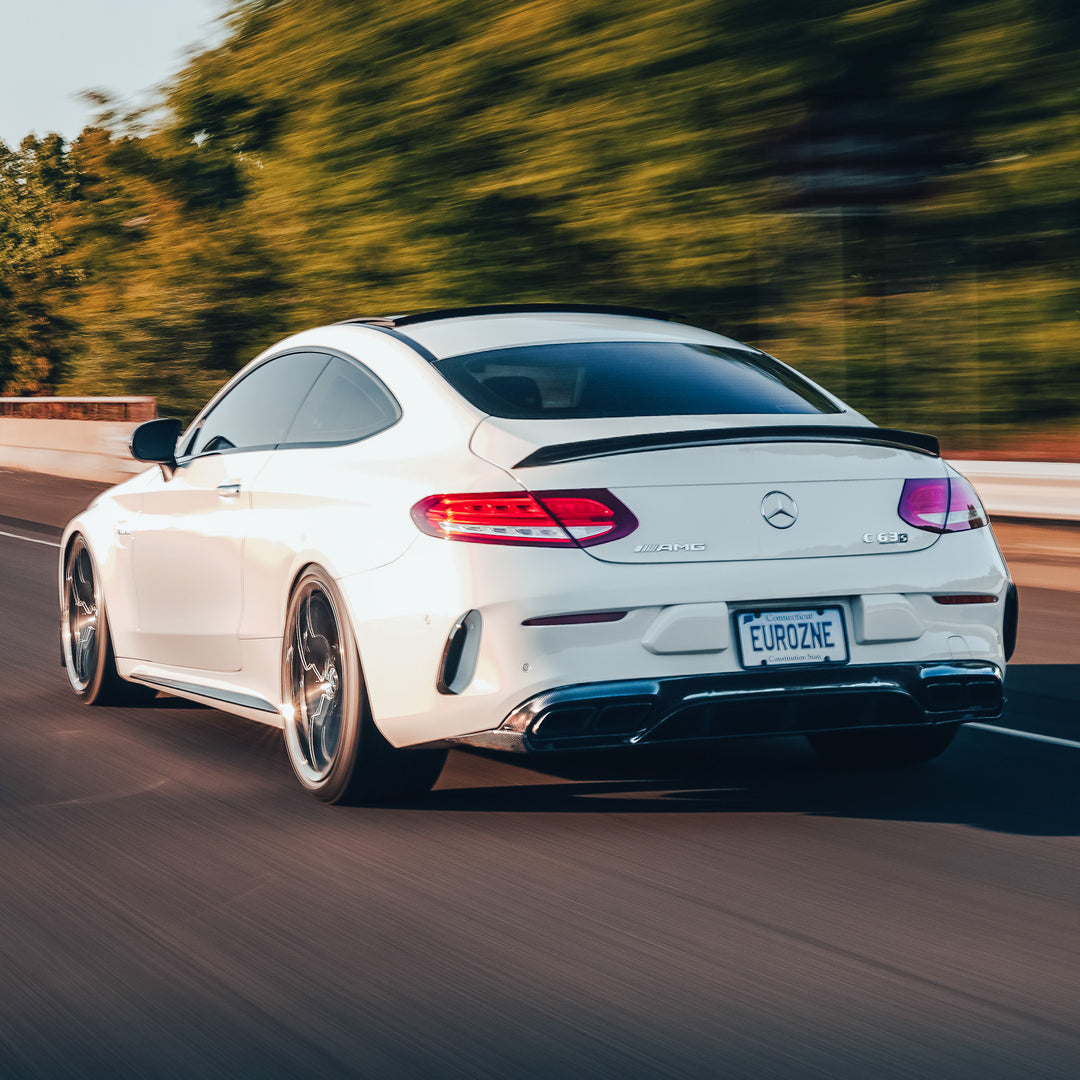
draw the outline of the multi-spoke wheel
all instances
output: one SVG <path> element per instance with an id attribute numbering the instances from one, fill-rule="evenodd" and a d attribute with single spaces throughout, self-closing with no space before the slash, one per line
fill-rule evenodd
<path id="1" fill-rule="evenodd" d="M 922 726 L 856 730 L 820 733 L 807 736 L 811 745 L 826 765 L 850 769 L 896 768 L 923 764 L 937 757 L 947 749 L 957 734 L 960 724 L 947 723 L 930 726 Z"/>
<path id="2" fill-rule="evenodd" d="M 422 794 L 434 785 L 446 756 L 444 751 L 398 750 L 387 743 L 371 719 L 356 644 L 336 585 L 319 567 L 309 567 L 297 582 L 288 606 L 283 647 L 282 678 L 285 741 L 291 765 L 304 787 L 324 801 L 362 803 Z"/>
<path id="3" fill-rule="evenodd" d="M 83 536 L 76 535 L 69 546 L 64 563 L 61 622 L 62 656 L 72 690 L 88 705 L 135 704 L 148 701 L 155 696 L 154 690 L 124 681 L 117 673 L 100 582 L 91 552 Z"/>

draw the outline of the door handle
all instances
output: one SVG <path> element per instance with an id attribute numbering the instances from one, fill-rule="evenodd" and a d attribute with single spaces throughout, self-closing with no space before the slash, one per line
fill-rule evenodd
<path id="1" fill-rule="evenodd" d="M 236 497 L 240 494 L 241 488 L 240 482 L 230 482 L 217 485 L 217 491 L 221 497 L 230 498 Z"/>

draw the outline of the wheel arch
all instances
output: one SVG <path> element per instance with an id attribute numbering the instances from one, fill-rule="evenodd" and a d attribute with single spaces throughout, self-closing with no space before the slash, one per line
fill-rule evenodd
<path id="1" fill-rule="evenodd" d="M 300 561 L 289 578 L 289 584 L 285 594 L 283 612 L 287 615 L 289 605 L 300 581 L 309 570 L 316 569 L 320 571 L 334 583 L 341 601 L 341 616 L 349 621 L 349 629 L 359 667 L 363 696 L 362 706 L 375 726 L 379 727 L 371 707 L 370 696 L 367 691 L 367 678 L 356 625 L 357 620 L 353 611 L 351 599 L 348 591 L 343 585 L 342 578 L 338 575 L 323 561 L 313 556 L 309 556 Z M 286 635 L 289 627 L 283 623 L 281 648 L 284 655 Z"/>
<path id="2" fill-rule="evenodd" d="M 63 533 L 59 547 L 59 555 L 57 571 L 58 601 L 62 611 L 67 560 L 77 537 L 81 535 L 86 536 L 77 520 L 69 524 Z"/>
<path id="3" fill-rule="evenodd" d="M 94 561 L 95 567 L 101 577 L 103 590 L 109 580 L 108 573 L 113 536 L 109 523 L 101 519 L 101 515 L 93 512 L 93 507 L 71 520 L 62 533 L 59 548 L 58 571 L 58 596 L 64 587 L 64 574 L 66 561 L 76 537 L 81 535 L 86 543 Z"/>

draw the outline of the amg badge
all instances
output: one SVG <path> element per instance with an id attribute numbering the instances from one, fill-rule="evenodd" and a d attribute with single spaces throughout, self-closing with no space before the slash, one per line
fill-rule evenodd
<path id="1" fill-rule="evenodd" d="M 675 543 L 671 544 L 651 544 L 639 545 L 634 548 L 635 553 L 686 552 L 696 552 L 706 550 L 707 545 L 703 543 Z"/>

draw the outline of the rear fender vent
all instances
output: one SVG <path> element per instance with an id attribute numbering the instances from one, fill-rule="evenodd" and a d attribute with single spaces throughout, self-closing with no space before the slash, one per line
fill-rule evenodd
<path id="1" fill-rule="evenodd" d="M 439 693 L 446 695 L 459 694 L 467 687 L 473 677 L 479 652 L 482 622 L 480 613 L 476 610 L 471 610 L 457 619 L 447 638 L 437 675 L 436 686 Z"/>
<path id="2" fill-rule="evenodd" d="M 1018 632 L 1019 606 L 1017 586 L 1010 580 L 1006 596 L 1003 623 L 1003 641 L 1004 653 L 1006 661 L 1010 660 L 1015 650 Z"/>

